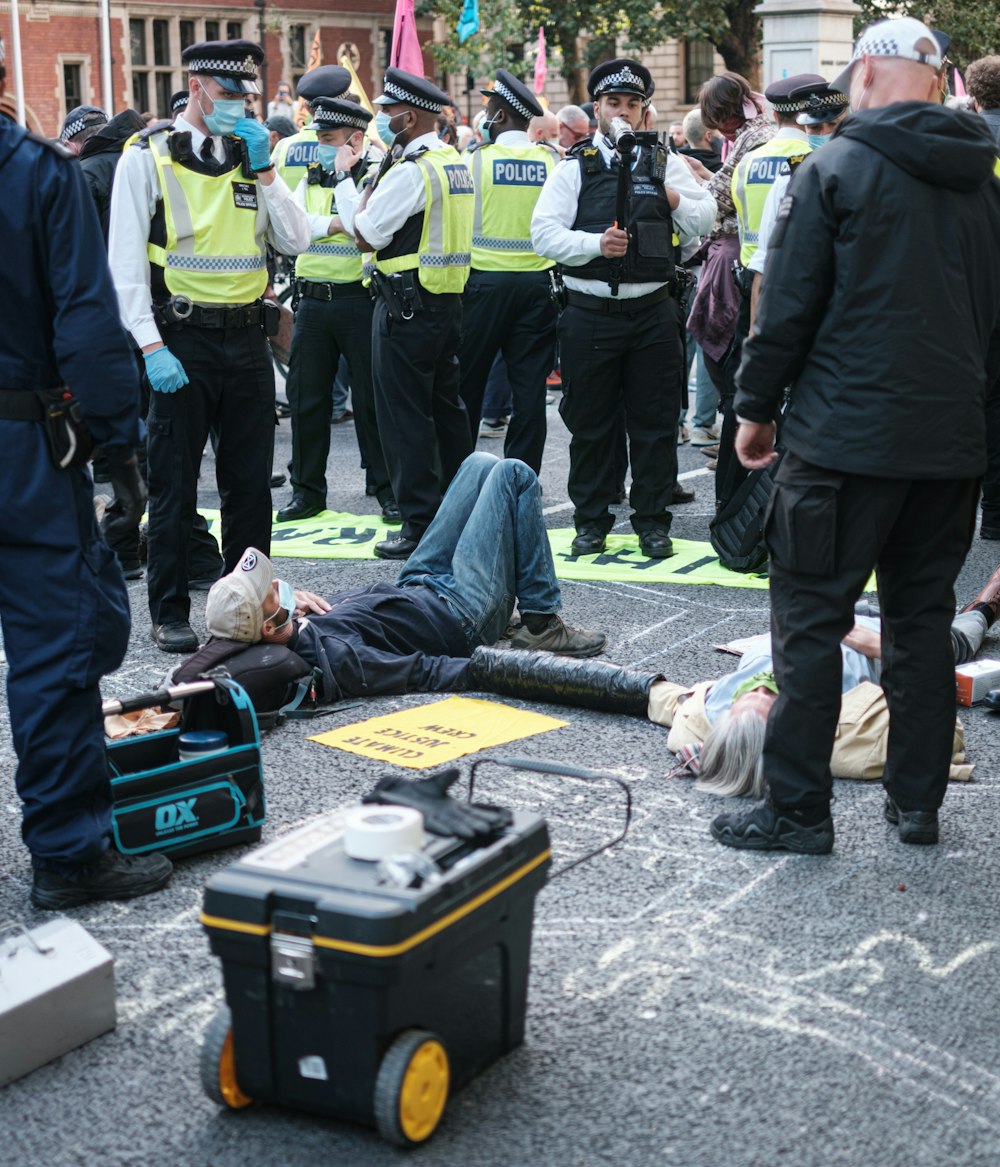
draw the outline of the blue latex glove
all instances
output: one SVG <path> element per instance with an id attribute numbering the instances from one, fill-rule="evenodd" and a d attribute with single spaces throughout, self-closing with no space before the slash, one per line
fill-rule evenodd
<path id="1" fill-rule="evenodd" d="M 250 168 L 256 171 L 264 170 L 271 165 L 270 151 L 270 134 L 267 128 L 261 123 L 251 118 L 242 118 L 237 123 L 232 133 L 247 142 Z"/>
<path id="2" fill-rule="evenodd" d="M 155 391 L 165 393 L 174 393 L 181 387 L 189 383 L 189 379 L 180 361 L 165 346 L 144 355 L 147 377 L 151 387 Z"/>

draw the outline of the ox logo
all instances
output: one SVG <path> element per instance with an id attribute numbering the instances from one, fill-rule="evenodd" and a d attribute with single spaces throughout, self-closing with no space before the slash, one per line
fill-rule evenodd
<path id="1" fill-rule="evenodd" d="M 199 821 L 194 812 L 196 797 L 158 806 L 155 813 L 155 829 L 157 834 L 172 833 L 197 826 Z"/>

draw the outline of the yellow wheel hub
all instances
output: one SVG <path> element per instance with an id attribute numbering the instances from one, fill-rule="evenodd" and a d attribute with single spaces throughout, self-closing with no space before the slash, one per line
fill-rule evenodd
<path id="1" fill-rule="evenodd" d="M 428 1040 L 418 1047 L 411 1058 L 405 1073 L 399 1095 L 399 1116 L 402 1129 L 407 1138 L 413 1142 L 423 1142 L 432 1134 L 439 1122 L 447 1100 L 449 1081 L 449 1067 L 447 1055 L 442 1045 L 434 1040 Z"/>
<path id="2" fill-rule="evenodd" d="M 218 1078 L 220 1091 L 228 1107 L 235 1109 L 245 1108 L 253 1102 L 252 1098 L 243 1093 L 237 1082 L 232 1029 L 226 1035 L 219 1060 Z"/>

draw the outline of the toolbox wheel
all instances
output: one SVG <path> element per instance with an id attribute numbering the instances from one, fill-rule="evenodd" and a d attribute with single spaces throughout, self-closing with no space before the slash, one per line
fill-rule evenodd
<path id="1" fill-rule="evenodd" d="M 431 1032 L 413 1029 L 405 1031 L 395 1038 L 381 1062 L 375 1084 L 374 1108 L 376 1127 L 382 1137 L 397 1146 L 406 1147 L 423 1143 L 434 1133 L 443 1114 L 448 1096 L 450 1071 L 448 1055 L 441 1041 Z"/>
<path id="2" fill-rule="evenodd" d="M 202 1086 L 209 1098 L 218 1105 L 231 1109 L 241 1109 L 250 1105 L 253 1100 L 241 1090 L 237 1080 L 230 1008 L 224 1004 L 209 1024 L 204 1037 L 200 1057 L 200 1071 Z"/>

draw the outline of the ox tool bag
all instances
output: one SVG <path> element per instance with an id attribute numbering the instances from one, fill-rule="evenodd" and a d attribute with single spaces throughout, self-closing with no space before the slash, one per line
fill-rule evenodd
<path id="1" fill-rule="evenodd" d="M 125 714 L 168 705 L 179 711 L 179 723 L 170 729 L 109 741 L 106 748 L 112 788 L 112 845 L 125 854 L 164 853 L 172 858 L 259 840 L 266 814 L 259 734 L 254 708 L 245 690 L 232 679 L 219 677 L 103 703 L 103 715 Z"/>

